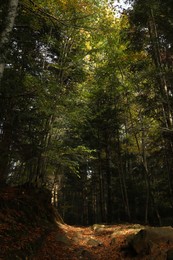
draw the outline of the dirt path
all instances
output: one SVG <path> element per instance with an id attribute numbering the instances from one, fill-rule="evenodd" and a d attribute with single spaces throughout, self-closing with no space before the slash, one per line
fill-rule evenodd
<path id="1" fill-rule="evenodd" d="M 79 259 L 86 260 L 123 260 L 123 259 L 127 260 L 131 259 L 140 260 L 167 260 L 173 259 L 172 256 L 169 259 L 166 252 L 171 248 L 173 254 L 173 243 L 167 243 L 167 241 L 162 242 L 156 246 L 152 246 L 152 250 L 149 254 L 141 255 L 134 255 L 134 252 L 130 251 L 127 245 L 126 238 L 130 235 L 138 233 L 144 227 L 137 224 L 123 225 L 95 225 L 91 227 L 77 227 L 66 225 L 61 224 L 54 230 L 49 234 L 39 250 L 37 255 L 34 260 L 46 259 L 57 260 L 81 260 Z"/>
<path id="2" fill-rule="evenodd" d="M 140 226 L 117 225 L 107 226 L 99 225 L 95 225 L 91 227 L 75 227 L 61 224 L 57 230 L 52 231 L 47 237 L 39 251 L 37 255 L 34 259 L 52 259 L 54 260 L 59 259 L 63 260 L 68 259 L 72 260 L 85 259 L 92 260 L 96 259 L 107 260 L 111 260 L 132 259 L 130 258 L 126 256 L 126 252 L 121 249 L 125 243 L 125 239 L 128 235 L 133 233 L 139 230 Z"/>

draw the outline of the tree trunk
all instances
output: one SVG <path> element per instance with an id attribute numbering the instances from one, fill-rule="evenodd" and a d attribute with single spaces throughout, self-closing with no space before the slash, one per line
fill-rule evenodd
<path id="1" fill-rule="evenodd" d="M 150 177 L 151 174 L 149 172 L 147 156 L 147 152 L 146 147 L 147 146 L 146 139 L 146 132 L 145 127 L 143 123 L 143 118 L 141 114 L 140 114 L 141 132 L 141 155 L 142 161 L 144 168 L 145 179 L 146 185 L 146 199 L 145 216 L 145 224 L 148 224 L 149 210 L 149 205 L 150 201 L 152 201 L 154 212 L 155 210 L 156 216 L 158 219 L 160 227 L 161 225 L 161 218 L 156 204 L 155 201 L 154 195 L 152 191 Z"/>
<path id="2" fill-rule="evenodd" d="M 150 16 L 148 24 L 149 33 L 153 51 L 153 59 L 155 66 L 158 71 L 157 75 L 158 73 L 157 79 L 161 97 L 162 101 L 162 110 L 163 116 L 165 123 L 165 127 L 169 129 L 172 128 L 173 123 L 173 119 L 172 110 L 170 103 L 169 91 L 168 88 L 167 79 L 165 75 L 165 71 L 161 63 L 161 58 L 160 54 L 161 52 L 159 44 L 159 37 L 156 25 L 155 20 L 154 14 L 152 8 L 150 11 Z"/>
<path id="3" fill-rule="evenodd" d="M 110 148 L 109 144 L 107 144 L 106 149 L 106 163 L 107 161 L 106 169 L 106 173 L 107 189 L 107 202 L 106 200 L 107 206 L 107 214 L 106 218 L 108 223 L 111 223 L 112 219 L 112 185 L 111 181 L 112 177 L 111 170 L 111 165 L 110 167 L 111 161 Z"/>
<path id="4" fill-rule="evenodd" d="M 5 27 L 0 36 L 0 82 L 2 78 L 5 66 L 6 53 L 7 53 L 6 49 L 6 45 L 7 45 L 9 41 L 9 37 L 14 25 L 16 14 L 17 14 L 18 0 L 10 0 L 9 2 L 7 16 L 5 22 Z"/>
<path id="5" fill-rule="evenodd" d="M 2 122 L 3 126 L 0 137 L 0 185 L 2 185 L 3 186 L 6 182 L 6 180 L 8 176 L 9 167 L 10 155 L 10 149 L 12 141 L 12 137 L 13 121 L 13 116 L 12 111 L 10 115 L 10 110 L 11 112 L 13 107 L 13 103 L 10 99 L 10 102 L 7 102 L 7 110 L 5 114 L 4 112 L 4 116 L 5 120 Z"/>
<path id="6" fill-rule="evenodd" d="M 120 143 L 119 132 L 118 133 L 118 162 L 119 166 L 118 164 L 119 171 L 118 169 L 119 174 L 121 190 L 123 202 L 126 216 L 127 216 L 129 222 L 130 220 L 131 222 L 131 215 L 129 203 L 129 199 L 127 189 L 127 187 L 125 175 L 123 167 L 121 147 Z"/>
<path id="7" fill-rule="evenodd" d="M 104 222 L 104 197 L 103 178 L 101 166 L 101 159 L 100 150 L 98 153 L 98 166 L 99 182 L 99 216 L 100 214 L 99 218 L 99 222 L 102 221 L 100 222 Z"/>
<path id="8" fill-rule="evenodd" d="M 11 134 L 10 130 L 8 131 L 7 132 L 5 128 L 5 134 L 3 134 L 2 140 L 0 144 L 0 185 L 3 186 L 6 182 L 6 181 L 8 174 L 9 159 L 10 153 L 11 138 Z"/>

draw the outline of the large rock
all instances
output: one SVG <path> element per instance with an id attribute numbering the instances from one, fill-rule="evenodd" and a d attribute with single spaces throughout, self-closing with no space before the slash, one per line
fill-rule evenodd
<path id="1" fill-rule="evenodd" d="M 144 226 L 142 226 L 139 224 L 131 224 L 133 225 L 129 225 L 126 227 L 116 226 L 118 227 L 114 228 L 114 232 L 112 233 L 111 238 L 115 238 L 120 235 L 128 235 L 129 233 L 129 237 L 131 235 L 135 236 L 133 235 L 137 234 L 140 230 L 144 229 Z"/>
<path id="2" fill-rule="evenodd" d="M 91 238 L 87 241 L 87 245 L 94 247 L 101 246 L 103 245 L 101 241 L 96 240 L 92 238 Z"/>
<path id="3" fill-rule="evenodd" d="M 64 234 L 58 233 L 56 237 L 56 241 L 61 242 L 64 244 L 69 245 L 71 245 L 71 242 L 70 241 Z"/>
<path id="4" fill-rule="evenodd" d="M 129 237 L 127 240 L 129 246 L 132 247 L 136 254 L 149 254 L 153 251 L 157 250 L 157 246 L 159 243 L 160 242 L 164 242 L 166 243 L 173 242 L 173 228 L 171 227 L 151 227 L 139 231 L 138 233 L 133 236 Z"/>
<path id="5" fill-rule="evenodd" d="M 95 225 L 91 226 L 91 229 L 97 232 L 104 231 L 104 230 L 106 226 L 107 225 L 101 224 L 93 224 Z"/>

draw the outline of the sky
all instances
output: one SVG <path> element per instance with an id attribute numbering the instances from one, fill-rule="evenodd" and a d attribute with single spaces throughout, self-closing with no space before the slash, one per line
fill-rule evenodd
<path id="1" fill-rule="evenodd" d="M 114 6 L 118 8 L 117 9 L 120 11 L 123 9 L 127 9 L 129 6 L 130 8 L 130 4 L 126 4 L 126 2 L 125 4 L 126 0 L 121 0 L 117 1 L 119 0 L 114 0 Z"/>

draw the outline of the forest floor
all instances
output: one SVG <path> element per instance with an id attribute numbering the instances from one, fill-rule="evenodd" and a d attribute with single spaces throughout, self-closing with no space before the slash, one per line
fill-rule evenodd
<path id="1" fill-rule="evenodd" d="M 129 246 L 127 242 L 129 237 L 137 233 L 145 227 L 138 224 L 97 225 L 99 224 L 88 227 L 84 227 L 72 226 L 60 223 L 60 218 L 58 221 L 58 215 L 50 203 L 50 199 L 49 194 L 42 190 L 29 189 L 29 191 L 23 188 L 18 189 L 10 187 L 0 191 L 0 260 L 13 260 L 17 259 L 26 260 L 78 260 L 82 259 L 85 260 L 112 260 L 130 259 L 167 260 L 167 250 L 173 248 L 173 242 L 161 241 L 157 246 L 152 246 L 149 254 L 140 255 L 135 253 Z"/>
<path id="2" fill-rule="evenodd" d="M 73 260 L 84 259 L 92 260 L 96 259 L 107 260 L 112 260 L 131 259 L 135 256 L 131 255 L 130 257 L 131 252 L 125 251 L 126 238 L 129 234 L 133 233 L 133 225 L 104 225 L 104 228 L 102 225 L 98 225 L 98 228 L 94 229 L 94 226 L 90 227 L 83 227 L 71 226 L 63 224 L 60 224 L 56 230 L 54 230 L 49 234 L 39 250 L 37 256 L 33 259 L 63 259 L 61 260 L 69 259 Z M 135 258 L 136 259 L 142 259 L 140 258 Z"/>
<path id="3" fill-rule="evenodd" d="M 168 258 L 166 253 L 168 250 L 173 248 L 173 244 L 167 244 L 166 242 L 162 242 L 149 253 L 150 254 L 138 255 L 127 246 L 126 239 L 131 235 L 137 232 L 141 227 L 137 224 L 130 224 L 108 225 L 101 226 L 95 229 L 92 227 L 80 227 L 65 225 L 60 224 L 60 229 L 54 230 L 49 234 L 42 245 L 42 247 L 38 250 L 38 254 L 33 259 L 37 260 L 42 259 L 58 259 L 67 260 L 65 259 L 76 260 L 82 259 L 89 260 L 98 260 L 96 259 L 105 260 L 127 260 L 131 259 L 140 260 L 160 260 L 173 259 L 173 258 Z"/>

